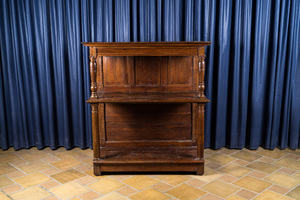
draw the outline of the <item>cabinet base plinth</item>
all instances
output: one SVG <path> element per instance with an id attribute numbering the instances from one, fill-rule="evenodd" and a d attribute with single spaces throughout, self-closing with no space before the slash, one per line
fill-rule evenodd
<path id="1" fill-rule="evenodd" d="M 198 175 L 202 175 L 204 172 L 204 162 L 202 163 L 155 163 L 151 164 L 147 163 L 126 163 L 128 164 L 120 163 L 94 163 L 94 173 L 97 177 L 103 173 L 124 172 L 168 172 L 172 173 L 183 172 L 188 172 L 195 173 Z"/>

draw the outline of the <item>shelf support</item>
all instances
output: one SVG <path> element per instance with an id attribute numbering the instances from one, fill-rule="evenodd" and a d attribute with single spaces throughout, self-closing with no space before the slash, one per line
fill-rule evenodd
<path id="1" fill-rule="evenodd" d="M 198 56 L 199 60 L 198 64 L 199 68 L 199 83 L 198 81 L 199 85 L 198 84 L 199 95 L 197 95 L 201 98 L 204 98 L 205 97 L 204 92 L 205 88 L 205 84 L 204 80 L 205 76 L 205 55 L 200 55 L 202 56 Z"/>
<path id="2" fill-rule="evenodd" d="M 89 98 L 94 99 L 98 98 L 97 97 L 97 92 L 96 94 L 97 88 L 97 81 L 96 83 L 97 69 L 96 60 L 95 56 L 92 55 L 88 58 L 90 58 L 90 71 L 91 85 L 90 90 L 91 88 L 91 97 Z"/>

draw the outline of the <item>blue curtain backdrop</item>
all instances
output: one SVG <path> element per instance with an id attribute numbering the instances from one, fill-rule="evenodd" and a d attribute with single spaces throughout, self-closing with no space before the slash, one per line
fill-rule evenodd
<path id="1" fill-rule="evenodd" d="M 206 95 L 211 101 L 206 107 L 205 147 L 218 148 L 224 147 L 237 148 L 249 147 L 254 150 L 260 146 L 272 149 L 276 147 L 284 148 L 289 147 L 293 149 L 300 148 L 300 0 L 294 0 L 169 0 L 18 0 L 0 0 L 0 148 L 5 149 L 12 146 L 16 149 L 33 147 L 42 148 L 46 146 L 53 148 L 63 146 L 69 149 L 75 146 L 83 148 L 92 147 L 90 106 L 84 102 L 89 98 L 90 92 L 89 85 L 88 48 L 82 46 L 80 42 L 97 41 L 113 42 L 130 41 L 211 41 L 212 43 L 207 49 Z"/>

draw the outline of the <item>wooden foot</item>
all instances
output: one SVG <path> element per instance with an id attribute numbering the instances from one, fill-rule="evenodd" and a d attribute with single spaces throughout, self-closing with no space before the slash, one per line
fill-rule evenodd
<path id="1" fill-rule="evenodd" d="M 204 173 L 204 164 L 200 164 L 202 165 L 198 165 L 197 170 L 197 175 L 203 175 Z"/>
<path id="2" fill-rule="evenodd" d="M 101 174 L 101 169 L 99 165 L 95 165 L 94 163 L 94 175 L 96 176 L 100 176 Z"/>

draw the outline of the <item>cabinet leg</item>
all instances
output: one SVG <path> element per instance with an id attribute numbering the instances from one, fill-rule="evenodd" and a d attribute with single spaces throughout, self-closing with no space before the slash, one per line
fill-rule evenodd
<path id="1" fill-rule="evenodd" d="M 98 165 L 94 164 L 94 172 L 95 176 L 100 176 L 101 174 L 101 167 Z"/>
<path id="2" fill-rule="evenodd" d="M 197 170 L 197 175 L 203 175 L 204 173 L 204 164 L 200 164 L 202 165 L 198 165 Z"/>

